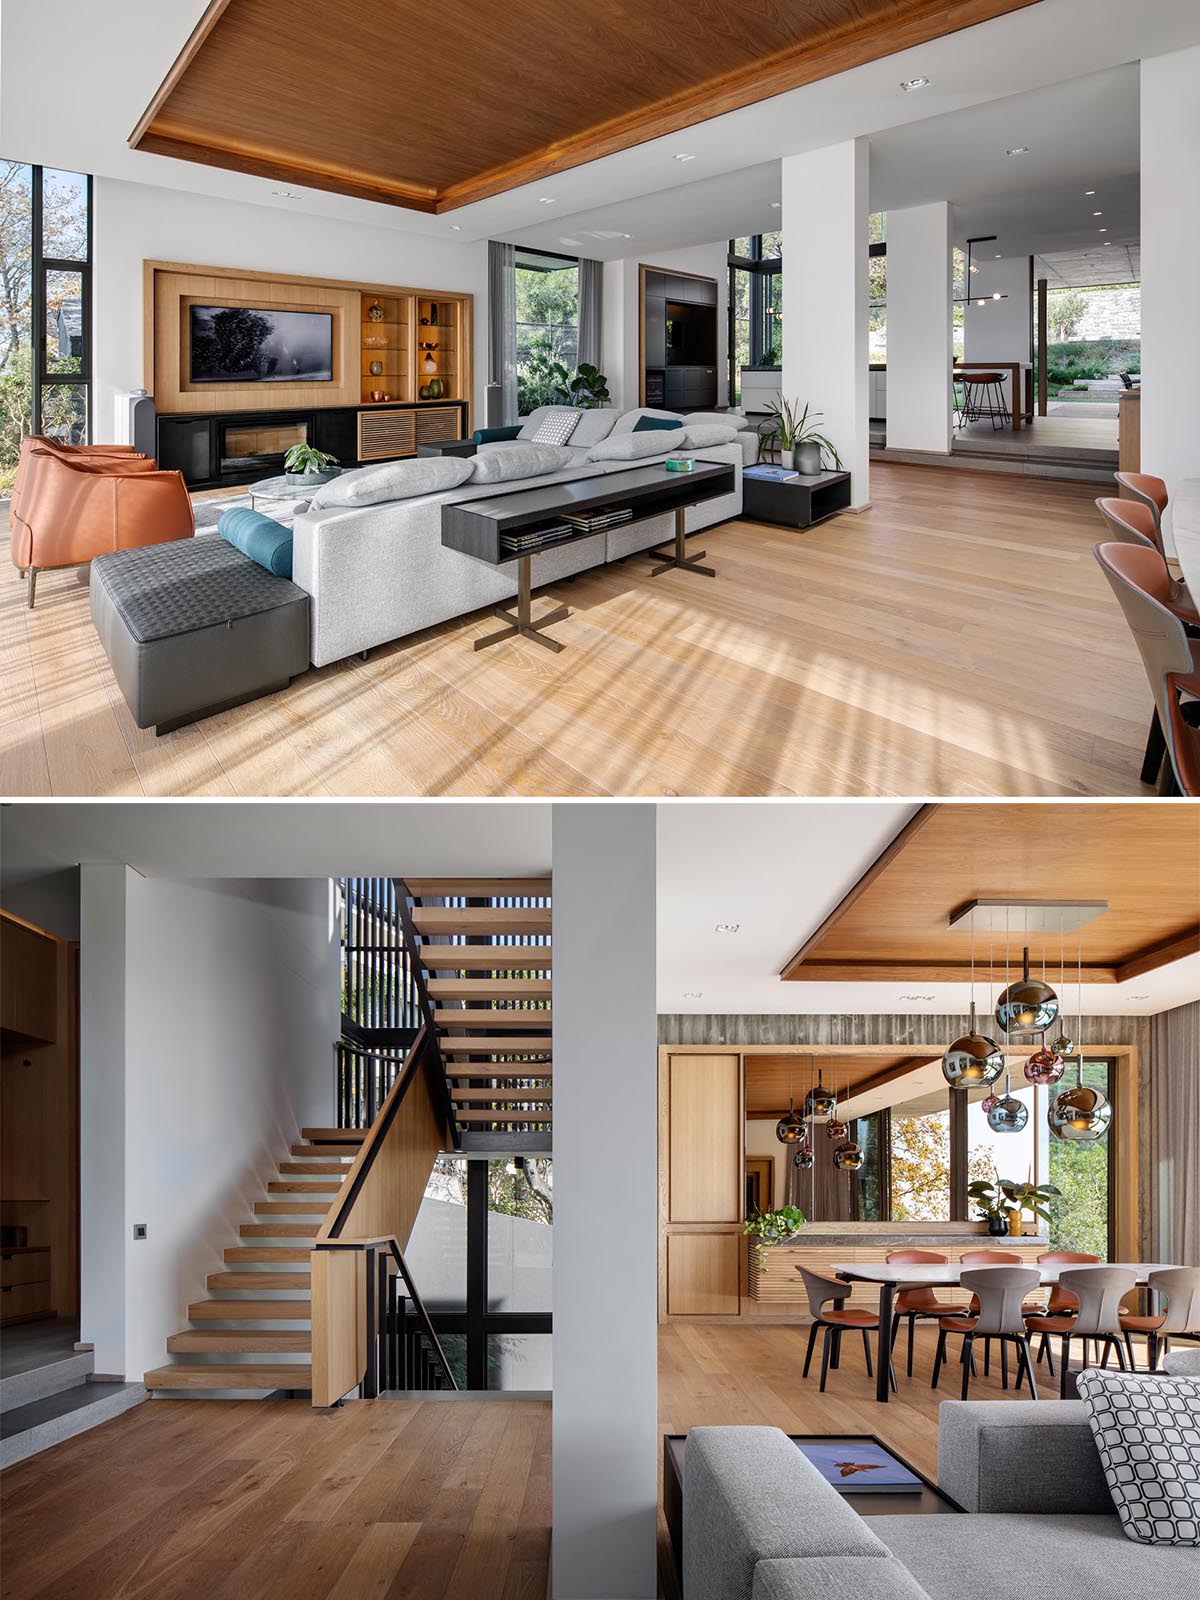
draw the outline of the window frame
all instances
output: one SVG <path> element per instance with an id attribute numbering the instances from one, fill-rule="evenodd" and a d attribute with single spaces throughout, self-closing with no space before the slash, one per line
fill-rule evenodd
<path id="1" fill-rule="evenodd" d="M 94 182 L 92 174 L 77 173 L 85 182 L 85 259 L 79 260 L 45 255 L 44 249 L 44 165 L 31 165 L 31 317 L 30 422 L 33 435 L 44 434 L 43 398 L 45 390 L 59 388 L 83 389 L 84 397 L 84 444 L 91 441 L 93 408 L 93 278 Z M 81 324 L 80 370 L 69 373 L 48 371 L 47 275 L 56 271 L 80 275 Z M 51 167 L 51 172 L 69 170 Z"/>
<path id="2" fill-rule="evenodd" d="M 729 238 L 727 256 L 728 398 L 731 402 L 738 393 L 737 352 L 735 330 L 735 272 L 746 272 L 750 277 L 749 334 L 749 366 L 762 365 L 764 353 L 770 350 L 770 341 L 765 338 L 766 280 L 782 274 L 783 266 L 782 245 L 780 255 L 764 257 L 762 253 L 763 233 L 748 236 L 751 255 L 745 256 L 737 253 L 737 238 Z"/>

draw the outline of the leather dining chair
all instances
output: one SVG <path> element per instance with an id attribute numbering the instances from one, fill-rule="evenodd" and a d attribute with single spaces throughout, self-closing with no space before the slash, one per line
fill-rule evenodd
<path id="1" fill-rule="evenodd" d="M 830 1365 L 836 1370 L 840 1362 L 841 1336 L 847 1330 L 861 1330 L 868 1378 L 873 1375 L 869 1333 L 879 1328 L 878 1315 L 868 1311 L 842 1307 L 841 1302 L 851 1294 L 851 1285 L 799 1266 L 798 1270 L 802 1277 L 813 1322 L 810 1332 L 802 1376 L 808 1377 L 818 1329 L 824 1329 L 820 1383 L 820 1392 L 824 1394 Z M 892 1390 L 896 1390 L 895 1376 L 889 1354 L 889 1378 Z M 837 1303 L 832 1311 L 824 1309 L 831 1301 Z"/>
<path id="2" fill-rule="evenodd" d="M 1010 1342 L 1015 1346 L 1017 1361 L 1016 1386 L 1020 1388 L 1023 1375 L 1028 1377 L 1031 1397 L 1037 1399 L 1037 1389 L 1023 1309 L 1024 1297 L 1040 1285 L 1040 1274 L 1033 1267 L 993 1266 L 959 1274 L 961 1286 L 972 1291 L 974 1304 L 979 1308 L 976 1315 L 960 1314 L 943 1317 L 940 1322 L 931 1387 L 937 1389 L 941 1366 L 946 1360 L 946 1341 L 949 1334 L 961 1335 L 962 1399 L 967 1400 L 973 1367 L 973 1345 L 976 1337 L 1001 1340 L 1003 1387 L 1007 1389 L 1007 1347 Z"/>
<path id="3" fill-rule="evenodd" d="M 1060 1283 L 1051 1285 L 1047 1304 L 1043 1307 L 1026 1307 L 1026 1325 L 1034 1336 L 1038 1334 L 1040 1320 L 1048 1316 L 1054 1317 L 1073 1316 L 1078 1312 L 1078 1298 Z M 1039 1265 L 1100 1264 L 1102 1259 L 1099 1255 L 1081 1252 L 1052 1251 L 1039 1254 L 1037 1258 Z M 1037 1354 L 1037 1360 L 1047 1359 L 1051 1378 L 1055 1375 L 1052 1351 L 1047 1333 L 1042 1332 Z"/>
<path id="4" fill-rule="evenodd" d="M 900 1288 L 894 1299 L 889 1348 L 893 1351 L 901 1320 L 907 1317 L 908 1325 L 907 1350 L 907 1376 L 913 1376 L 914 1326 L 917 1319 L 937 1319 L 948 1314 L 949 1307 L 938 1301 L 933 1290 L 928 1287 Z M 903 1249 L 888 1252 L 885 1258 L 888 1263 L 935 1265 L 946 1265 L 949 1259 L 945 1254 L 917 1249 Z"/>
<path id="5" fill-rule="evenodd" d="M 1120 542 L 1149 546 L 1165 556 L 1158 523 L 1144 504 L 1109 496 L 1097 498 L 1094 503 L 1108 527 L 1110 537 Z"/>
<path id="6" fill-rule="evenodd" d="M 1122 1297 L 1136 1287 L 1136 1274 L 1129 1269 L 1109 1266 L 1088 1266 L 1059 1273 L 1059 1285 L 1077 1297 L 1079 1309 L 1072 1315 L 1039 1318 L 1039 1332 L 1061 1336 L 1060 1396 L 1067 1399 L 1071 1341 L 1075 1338 L 1084 1339 L 1084 1360 L 1086 1364 L 1086 1344 L 1089 1339 L 1103 1343 L 1105 1359 L 1110 1348 L 1115 1346 L 1121 1370 L 1126 1370 L 1126 1357 L 1122 1342 L 1120 1310 Z"/>
<path id="7" fill-rule="evenodd" d="M 1168 505 L 1168 492 L 1166 483 L 1160 478 L 1150 475 L 1118 471 L 1114 474 L 1115 480 L 1130 499 L 1148 509 L 1152 515 L 1156 530 L 1161 528 L 1161 515 Z"/>
<path id="8" fill-rule="evenodd" d="M 1125 1313 L 1121 1314 L 1119 1319 L 1131 1370 L 1135 1367 L 1131 1337 L 1132 1332 L 1143 1333 L 1147 1336 L 1148 1356 L 1151 1371 L 1156 1371 L 1160 1352 L 1169 1349 L 1170 1334 L 1200 1334 L 1200 1268 L 1175 1267 L 1148 1274 L 1149 1288 L 1166 1298 L 1166 1308 L 1162 1313 L 1143 1316 Z"/>
<path id="9" fill-rule="evenodd" d="M 1092 549 L 1121 607 L 1141 655 L 1155 704 L 1155 717 L 1150 729 L 1142 771 L 1143 782 L 1154 783 L 1165 755 L 1169 759 L 1176 792 L 1192 797 L 1200 795 L 1200 730 L 1191 719 L 1199 714 L 1193 705 L 1186 711 L 1180 697 L 1200 698 L 1200 641 L 1190 641 L 1183 623 L 1167 604 L 1173 581 L 1159 552 L 1127 544 L 1105 543 Z"/>

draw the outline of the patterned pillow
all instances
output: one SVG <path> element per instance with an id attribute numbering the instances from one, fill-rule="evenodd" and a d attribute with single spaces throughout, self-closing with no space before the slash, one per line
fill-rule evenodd
<path id="1" fill-rule="evenodd" d="M 1144 1374 L 1126 1374 L 1087 1369 L 1078 1378 L 1078 1393 L 1085 1403 L 1107 1483 L 1127 1538 L 1144 1544 L 1200 1546 L 1200 1379 Z"/>
<path id="2" fill-rule="evenodd" d="M 545 416 L 528 441 L 536 444 L 565 445 L 579 422 L 581 415 L 581 411 L 554 409 Z"/>

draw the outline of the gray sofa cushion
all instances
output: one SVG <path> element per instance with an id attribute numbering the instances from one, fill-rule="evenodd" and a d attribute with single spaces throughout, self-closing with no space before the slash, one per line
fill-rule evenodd
<path id="1" fill-rule="evenodd" d="M 726 443 L 732 443 L 737 437 L 737 429 L 727 424 L 715 423 L 688 424 L 685 435 L 685 442 L 689 448 L 698 449 Z"/>
<path id="2" fill-rule="evenodd" d="M 570 434 L 569 443 L 573 446 L 587 448 L 608 436 L 620 414 L 615 408 L 590 408 L 579 411 L 575 407 L 557 406 L 545 406 L 537 408 L 521 421 L 519 438 L 524 441 L 530 441 L 546 419 L 559 414 L 577 413 L 578 419 Z"/>
<path id="3" fill-rule="evenodd" d="M 1127 1537 L 1144 1545 L 1200 1546 L 1200 1380 L 1152 1373 L 1114 1373 L 1092 1368 L 1079 1375 L 1078 1390 L 1086 1408 L 1108 1486 Z M 1200 1557 L 1196 1569 L 1198 1594 L 1200 1590 Z"/>
<path id="4" fill-rule="evenodd" d="M 1126 1539 L 1116 1515 L 1063 1515 L 879 1516 L 866 1520 L 933 1600 L 960 1600 L 973 1595 L 992 1600 L 1029 1600 L 1043 1594 L 1055 1600 L 1127 1600 L 1153 1595 L 1156 1600 L 1195 1600 L 1200 1560 L 1193 1548 L 1141 1545 Z M 1045 1479 L 1031 1480 L 1030 1488 L 1045 1487 Z M 1058 1402 L 1045 1409 L 1058 1410 Z"/>
<path id="5" fill-rule="evenodd" d="M 757 1561 L 792 1556 L 852 1556 L 887 1560 L 887 1549 L 780 1430 L 763 1426 L 692 1428 L 685 1447 L 683 1482 L 683 1589 L 686 1600 L 750 1600 Z"/>
<path id="6" fill-rule="evenodd" d="M 678 429 L 615 433 L 589 449 L 588 461 L 618 461 L 626 463 L 647 458 L 666 455 L 682 446 L 686 438 L 681 425 Z"/>
<path id="7" fill-rule="evenodd" d="M 926 1593 L 900 1561 L 858 1557 L 768 1559 L 757 1564 L 754 1574 L 752 1600 L 928 1600 Z"/>
<path id="8" fill-rule="evenodd" d="M 577 459 L 567 447 L 517 441 L 492 447 L 484 446 L 467 463 L 472 469 L 472 482 L 478 484 L 493 484 L 521 479 L 537 478 L 560 471 L 572 465 Z"/>
<path id="9" fill-rule="evenodd" d="M 669 418 L 676 420 L 683 426 L 682 416 L 675 412 L 646 407 L 638 407 L 630 410 L 620 415 L 615 421 L 612 432 L 616 434 L 629 433 L 634 430 L 639 419 L 645 417 Z"/>
<path id="10" fill-rule="evenodd" d="M 1173 1350 L 1164 1358 L 1161 1364 L 1164 1370 L 1172 1376 L 1200 1377 L 1200 1348 Z"/>
<path id="11" fill-rule="evenodd" d="M 1114 1514 L 1113 1506 L 1089 1424 L 1086 1405 L 1079 1401 L 1040 1402 L 1026 1401 L 946 1401 L 939 1408 L 938 1482 L 941 1488 L 968 1511 L 993 1513 L 1012 1512 Z"/>
<path id="12" fill-rule="evenodd" d="M 367 505 L 415 497 L 447 490 L 466 480 L 471 475 L 472 460 L 456 457 L 430 457 L 394 461 L 348 471 L 318 488 L 310 504 L 310 510 Z"/>

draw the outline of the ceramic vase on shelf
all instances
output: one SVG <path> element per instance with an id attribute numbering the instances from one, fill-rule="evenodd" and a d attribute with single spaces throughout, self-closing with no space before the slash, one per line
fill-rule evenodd
<path id="1" fill-rule="evenodd" d="M 437 371 L 437 367 L 436 362 L 432 354 L 426 354 L 423 358 L 421 364 L 421 372 L 427 375 L 434 375 Z"/>
<path id="2" fill-rule="evenodd" d="M 1007 1235 L 1009 1230 L 1007 1219 L 1002 1213 L 993 1213 L 988 1216 L 988 1234 L 996 1237 Z"/>
<path id="3" fill-rule="evenodd" d="M 382 361 L 378 360 L 372 360 L 369 364 L 369 371 L 371 376 L 378 376 L 382 375 L 383 369 Z"/>
<path id="4" fill-rule="evenodd" d="M 1022 1210 L 1015 1208 L 1011 1208 L 1007 1210 L 1008 1232 L 1011 1237 L 1021 1237 L 1023 1232 Z"/>
<path id="5" fill-rule="evenodd" d="M 795 470 L 806 476 L 815 476 L 821 473 L 821 450 L 819 444 L 811 442 L 805 442 L 797 445 L 794 451 Z"/>

